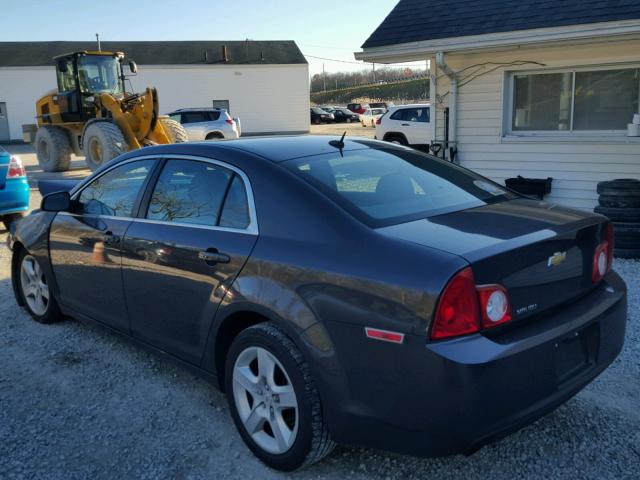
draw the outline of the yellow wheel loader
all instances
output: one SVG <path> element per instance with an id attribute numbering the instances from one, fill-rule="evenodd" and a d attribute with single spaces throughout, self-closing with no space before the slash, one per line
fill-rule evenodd
<path id="1" fill-rule="evenodd" d="M 89 168 L 93 170 L 124 152 L 148 145 L 186 142 L 188 138 L 185 130 L 178 122 L 159 115 L 158 96 L 156 89 L 148 87 L 144 93 L 130 93 L 126 91 L 124 70 L 125 56 L 122 52 L 82 51 L 54 57 L 58 88 L 36 102 L 37 126 L 34 143 L 39 163 L 44 170 L 50 172 L 68 170 L 72 153 L 83 155 Z M 137 73 L 137 68 L 134 62 L 129 62 L 131 73 Z M 32 141 L 28 128 L 24 128 L 26 140 Z"/>

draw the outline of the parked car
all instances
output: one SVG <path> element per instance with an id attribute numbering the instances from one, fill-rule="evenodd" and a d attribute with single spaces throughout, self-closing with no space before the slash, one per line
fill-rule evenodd
<path id="1" fill-rule="evenodd" d="M 318 107 L 325 111 L 329 113 L 333 113 L 334 110 L 339 107 L 331 106 L 322 106 Z"/>
<path id="2" fill-rule="evenodd" d="M 221 108 L 187 108 L 177 110 L 169 114 L 170 118 L 180 123 L 186 130 L 190 141 L 233 139 L 239 138 L 241 133 L 240 128 L 240 120 L 232 118 L 226 110 Z"/>
<path id="3" fill-rule="evenodd" d="M 367 108 L 364 113 L 360 115 L 360 121 L 363 127 L 372 126 L 370 127 L 375 127 L 377 121 L 381 116 L 385 114 L 385 110 L 382 108 Z"/>
<path id="4" fill-rule="evenodd" d="M 360 120 L 360 116 L 352 112 L 346 108 L 337 108 L 332 111 L 332 113 L 334 116 L 334 121 L 337 123 L 348 123 L 357 122 Z"/>
<path id="5" fill-rule="evenodd" d="M 11 223 L 21 218 L 22 214 L 29 209 L 29 185 L 27 179 L 26 173 L 21 160 L 18 156 L 11 155 L 0 146 L 0 219 L 4 224 L 7 230 L 9 230 Z"/>
<path id="6" fill-rule="evenodd" d="M 12 281 L 17 300 L 37 322 L 52 323 L 68 315 L 96 321 L 199 369 L 226 391 L 230 412 L 244 442 L 267 466 L 288 471 L 321 459 L 338 443 L 430 456 L 470 452 L 528 424 L 564 403 L 605 369 L 622 349 L 626 320 L 626 286 L 612 269 L 612 226 L 604 216 L 559 207 L 523 197 L 471 171 L 408 148 L 367 139 L 340 140 L 325 136 L 302 136 L 146 147 L 120 156 L 70 189 L 44 196 L 40 210 L 22 219 L 8 240 L 12 253 Z"/>
<path id="7" fill-rule="evenodd" d="M 369 108 L 382 108 L 386 111 L 387 111 L 389 107 L 387 103 L 385 102 L 373 102 L 369 104 Z"/>
<path id="8" fill-rule="evenodd" d="M 404 145 L 430 145 L 432 138 L 432 133 L 429 125 L 430 119 L 430 105 L 426 103 L 408 105 L 392 106 L 386 114 L 378 119 L 375 126 L 376 130 L 375 138 L 382 140 Z"/>
<path id="9" fill-rule="evenodd" d="M 357 114 L 362 114 L 366 111 L 366 107 L 359 103 L 350 103 L 347 105 L 347 109 Z"/>
<path id="10" fill-rule="evenodd" d="M 311 107 L 310 110 L 310 115 L 311 123 L 314 124 L 329 123 L 333 122 L 334 118 L 333 114 L 325 111 L 318 107 Z"/>

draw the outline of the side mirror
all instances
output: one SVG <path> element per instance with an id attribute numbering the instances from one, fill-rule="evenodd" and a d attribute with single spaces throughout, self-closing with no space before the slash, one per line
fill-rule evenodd
<path id="1" fill-rule="evenodd" d="M 70 210 L 71 206 L 71 198 L 69 192 L 63 191 L 52 193 L 43 197 L 41 204 L 41 210 L 49 212 L 59 212 L 66 211 Z"/>
<path id="2" fill-rule="evenodd" d="M 64 60 L 59 60 L 57 64 L 57 66 L 58 70 L 62 73 L 67 73 L 68 69 L 68 66 L 66 61 Z"/>
<path id="3" fill-rule="evenodd" d="M 129 62 L 129 67 L 132 74 L 136 74 L 137 72 L 138 71 L 136 62 L 132 61 Z"/>

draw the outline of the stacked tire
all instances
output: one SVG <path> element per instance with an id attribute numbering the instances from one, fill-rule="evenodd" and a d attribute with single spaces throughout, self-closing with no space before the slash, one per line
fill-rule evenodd
<path id="1" fill-rule="evenodd" d="M 621 258 L 640 258 L 640 179 L 619 179 L 598 183 L 597 190 L 599 197 L 599 204 L 593 211 L 606 216 L 613 222 L 615 235 L 614 256 Z"/>

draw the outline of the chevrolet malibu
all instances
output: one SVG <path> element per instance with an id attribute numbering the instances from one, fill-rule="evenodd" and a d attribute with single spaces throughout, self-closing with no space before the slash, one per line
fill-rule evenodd
<path id="1" fill-rule="evenodd" d="M 246 445 L 264 462 L 275 469 L 292 470 L 322 459 L 337 444 L 358 445 L 423 456 L 469 453 L 526 425 L 564 403 L 602 372 L 621 351 L 626 323 L 626 287 L 612 269 L 612 227 L 604 217 L 525 198 L 463 168 L 404 147 L 376 141 L 308 136 L 150 147 L 122 155 L 76 185 L 51 184 L 39 210 L 22 220 L 10 237 L 13 285 L 18 303 L 38 322 L 51 323 L 68 316 L 98 322 L 194 367 L 227 393 L 232 417 Z"/>

